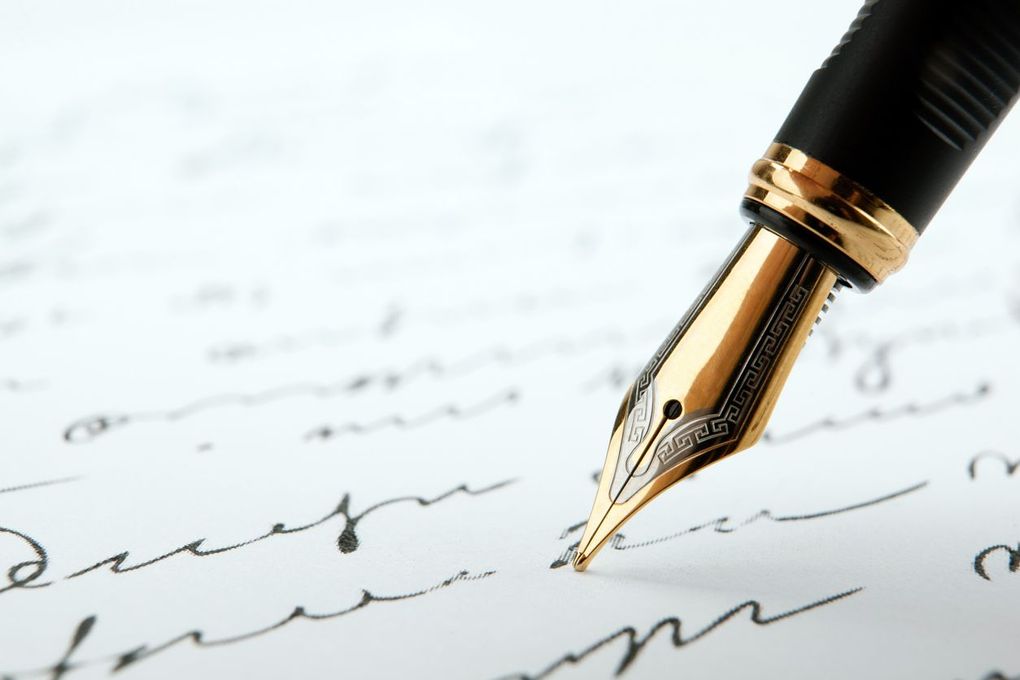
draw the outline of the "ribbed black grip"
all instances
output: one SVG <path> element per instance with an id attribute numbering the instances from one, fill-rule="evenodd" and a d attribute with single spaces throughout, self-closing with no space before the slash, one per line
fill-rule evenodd
<path id="1" fill-rule="evenodd" d="M 1020 88 L 1020 0 L 868 0 L 828 59 L 815 71 L 775 139 L 825 163 L 881 198 L 921 232 L 926 226 L 1009 109 Z"/>

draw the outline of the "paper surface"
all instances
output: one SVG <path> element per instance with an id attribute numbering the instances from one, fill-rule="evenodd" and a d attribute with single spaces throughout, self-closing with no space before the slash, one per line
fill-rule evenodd
<path id="1" fill-rule="evenodd" d="M 1020 123 L 1008 120 L 917 246 L 906 269 L 868 297 L 844 292 L 811 339 L 761 444 L 699 474 L 648 506 L 582 575 L 562 565 L 588 513 L 616 409 L 630 380 L 743 233 L 736 211 L 748 168 L 766 146 L 800 88 L 851 20 L 857 4 L 788 1 L 743 7 L 643 2 L 598 7 L 570 3 L 194 4 L 21 4 L 0 25 L 0 297 L 0 673 L 10 677 L 359 677 L 552 677 L 971 678 L 1020 673 L 1015 631 L 1020 583 L 1018 207 Z M 765 40 L 795 17 L 797 44 Z"/>

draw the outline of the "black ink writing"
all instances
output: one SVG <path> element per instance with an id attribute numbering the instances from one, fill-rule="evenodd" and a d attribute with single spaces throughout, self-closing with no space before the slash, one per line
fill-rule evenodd
<path id="1" fill-rule="evenodd" d="M 64 477 L 54 479 L 35 482 L 12 486 L 4 488 L 0 488 L 0 494 L 8 493 L 66 483 L 79 480 L 81 477 Z"/>
<path id="2" fill-rule="evenodd" d="M 837 508 L 807 513 L 778 515 L 767 509 L 762 510 L 734 525 L 730 524 L 730 517 L 725 516 L 706 522 L 701 523 L 668 535 L 640 541 L 629 541 L 623 533 L 617 533 L 610 540 L 607 546 L 615 550 L 627 550 L 645 547 L 669 541 L 707 529 L 716 533 L 729 534 L 756 522 L 765 521 L 780 523 L 808 521 L 845 513 L 878 505 L 919 491 L 928 485 L 928 481 L 924 481 L 879 497 Z M 557 569 L 571 563 L 576 552 L 577 543 L 575 543 L 549 565 L 551 569 Z M 586 522 L 580 522 L 564 529 L 560 537 L 561 540 L 583 527 Z"/>
<path id="3" fill-rule="evenodd" d="M 1008 557 L 1008 561 L 1007 565 L 1010 573 L 1016 573 L 1020 568 L 1020 544 L 1017 544 L 1016 548 L 1001 544 L 988 547 L 980 551 L 975 557 L 973 561 L 973 568 L 976 574 L 985 580 L 991 581 L 985 567 L 985 562 L 988 557 L 1001 551 Z"/>
<path id="4" fill-rule="evenodd" d="M 971 479 L 976 479 L 978 467 L 978 463 L 983 460 L 996 460 L 1000 462 L 1004 471 L 1007 476 L 1012 476 L 1017 469 L 1020 468 L 1020 459 L 1012 460 L 1002 453 L 994 451 L 985 451 L 974 456 L 968 465 L 968 473 Z"/>
<path id="5" fill-rule="evenodd" d="M 917 329 L 874 344 L 869 357 L 859 369 L 855 378 L 855 384 L 860 391 L 867 393 L 876 393 L 885 391 L 892 385 L 893 375 L 890 358 L 893 353 L 911 345 L 926 344 L 946 340 L 978 338 L 1004 331 L 1018 328 L 1011 320 L 996 318 L 976 319 L 966 323 L 952 322 Z"/>
<path id="6" fill-rule="evenodd" d="M 840 418 L 830 416 L 784 433 L 776 434 L 767 430 L 763 438 L 765 442 L 775 444 L 793 441 L 824 430 L 840 430 L 874 422 L 881 422 L 900 418 L 921 416 L 958 406 L 976 403 L 988 397 L 991 392 L 991 384 L 981 383 L 973 391 L 956 393 L 940 399 L 928 402 L 913 402 L 886 409 L 875 407 L 854 415 Z"/>
<path id="7" fill-rule="evenodd" d="M 578 652 L 568 652 L 534 675 L 521 673 L 505 677 L 521 680 L 542 680 L 566 665 L 577 665 L 594 653 L 618 640 L 625 640 L 623 653 L 614 671 L 615 676 L 623 674 L 637 659 L 644 648 L 662 631 L 668 631 L 670 644 L 675 648 L 680 649 L 704 637 L 723 624 L 746 610 L 750 613 L 750 621 L 759 626 L 769 625 L 838 601 L 860 592 L 864 588 L 854 588 L 772 616 L 762 614 L 762 605 L 756 600 L 749 600 L 730 609 L 705 626 L 687 636 L 683 635 L 682 620 L 678 617 L 664 618 L 651 626 L 646 633 L 640 635 L 634 627 L 628 626 L 615 631 Z"/>
<path id="8" fill-rule="evenodd" d="M 519 391 L 511 389 L 493 397 L 465 407 L 454 404 L 448 404 L 414 417 L 410 417 L 398 414 L 391 415 L 372 422 L 364 423 L 351 422 L 338 425 L 322 425 L 305 434 L 305 440 L 325 441 L 347 434 L 361 435 L 388 428 L 411 429 L 423 426 L 439 420 L 448 419 L 462 420 L 476 417 L 497 408 L 517 403 L 520 398 Z"/>
<path id="9" fill-rule="evenodd" d="M 35 588 L 49 585 L 49 583 L 35 583 L 43 574 L 48 566 L 48 557 L 46 551 L 38 541 L 23 533 L 10 528 L 0 527 L 0 534 L 12 535 L 33 552 L 34 558 L 18 562 L 8 567 L 6 571 L 7 584 L 0 586 L 0 593 L 17 588 Z"/>
<path id="10" fill-rule="evenodd" d="M 47 674 L 58 680 L 71 671 L 82 667 L 110 664 L 110 671 L 115 672 L 151 658 L 171 648 L 190 641 L 197 649 L 235 644 L 268 634 L 300 619 L 316 622 L 337 619 L 354 613 L 374 604 L 391 603 L 419 598 L 462 582 L 478 581 L 494 575 L 496 571 L 489 571 L 473 574 L 465 570 L 433 586 L 412 592 L 395 595 L 377 595 L 365 589 L 355 604 L 338 610 L 323 612 L 313 612 L 302 606 L 297 606 L 286 616 L 267 626 L 226 637 L 208 638 L 203 631 L 196 629 L 186 632 L 157 645 L 142 645 L 121 653 L 104 655 L 91 660 L 74 662 L 70 659 L 97 623 L 97 616 L 87 617 L 78 625 L 68 649 L 56 663 L 46 668 L 0 674 L 6 680 Z"/>
<path id="11" fill-rule="evenodd" d="M 338 550 L 344 554 L 353 552 L 360 546 L 360 540 L 356 532 L 357 526 L 369 515 L 383 508 L 399 504 L 413 504 L 424 508 L 458 495 L 477 496 L 492 492 L 512 484 L 514 480 L 506 480 L 481 488 L 473 489 L 463 484 L 431 498 L 416 496 L 403 496 L 381 501 L 356 514 L 350 511 L 351 500 L 349 494 L 345 494 L 335 508 L 320 518 L 310 523 L 291 526 L 277 522 L 264 533 L 249 539 L 224 546 L 205 547 L 205 538 L 197 539 L 156 557 L 132 564 L 126 564 L 131 556 L 130 551 L 124 551 L 71 574 L 65 578 L 76 578 L 106 566 L 114 573 L 123 573 L 145 568 L 177 555 L 187 554 L 196 557 L 207 557 L 237 550 L 274 537 L 304 532 L 321 525 L 337 517 L 343 517 L 345 522 L 337 541 Z"/>

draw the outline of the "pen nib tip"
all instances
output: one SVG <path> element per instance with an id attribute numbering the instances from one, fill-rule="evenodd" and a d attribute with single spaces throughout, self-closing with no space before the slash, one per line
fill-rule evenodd
<path id="1" fill-rule="evenodd" d="M 580 572 L 585 571 L 598 552 L 605 546 L 629 515 L 626 508 L 610 504 L 608 508 L 601 512 L 594 511 L 588 521 L 582 538 L 577 547 L 572 563 L 574 570 Z"/>

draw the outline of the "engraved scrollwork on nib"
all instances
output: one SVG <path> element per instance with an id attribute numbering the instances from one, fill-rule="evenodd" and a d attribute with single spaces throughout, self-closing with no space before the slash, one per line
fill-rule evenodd
<path id="1" fill-rule="evenodd" d="M 795 286 L 778 311 L 748 361 L 739 381 L 734 384 L 719 410 L 679 423 L 668 431 L 656 449 L 655 455 L 664 467 L 680 462 L 687 456 L 711 445 L 721 443 L 738 432 L 765 384 L 779 350 L 784 344 L 798 317 L 801 307 L 808 297 L 809 291 L 801 286 Z"/>

